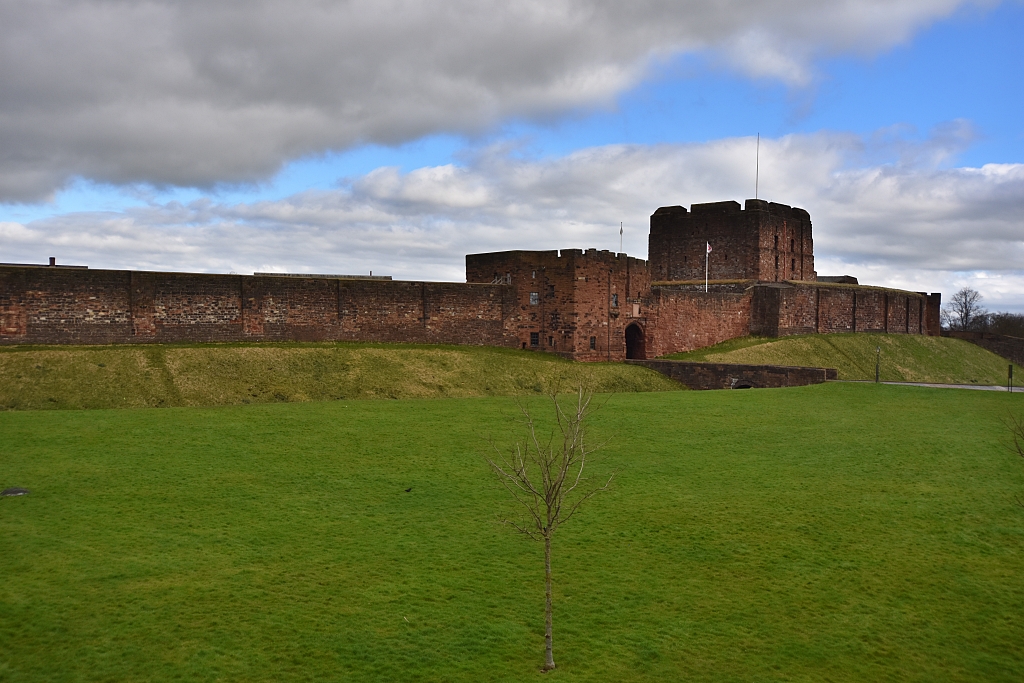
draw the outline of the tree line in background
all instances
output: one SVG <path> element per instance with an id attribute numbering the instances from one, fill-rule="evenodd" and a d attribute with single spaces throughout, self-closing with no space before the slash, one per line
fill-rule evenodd
<path id="1" fill-rule="evenodd" d="M 941 322 L 944 329 L 956 331 L 982 332 L 1020 337 L 1024 337 L 1024 314 L 1004 312 L 988 312 L 982 304 L 983 297 L 979 292 L 969 287 L 964 287 L 955 293 L 943 308 L 941 314 Z"/>

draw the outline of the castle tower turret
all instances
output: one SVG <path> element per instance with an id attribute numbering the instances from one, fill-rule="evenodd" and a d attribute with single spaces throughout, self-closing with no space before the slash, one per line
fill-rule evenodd
<path id="1" fill-rule="evenodd" d="M 652 215 L 649 242 L 649 264 L 652 281 L 699 281 L 704 279 L 707 244 L 711 245 L 712 251 L 708 258 L 710 280 L 811 281 L 815 279 L 812 228 L 809 214 L 803 209 L 749 198 L 742 209 L 739 203 L 731 201 L 692 205 L 689 211 L 681 206 L 661 207 Z"/>

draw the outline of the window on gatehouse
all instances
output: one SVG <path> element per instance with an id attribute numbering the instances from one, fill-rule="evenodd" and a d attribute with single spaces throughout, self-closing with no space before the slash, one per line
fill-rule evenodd
<path id="1" fill-rule="evenodd" d="M 612 304 L 611 302 L 612 307 L 618 307 L 618 295 L 619 294 L 616 293 L 612 294 Z"/>
<path id="2" fill-rule="evenodd" d="M 539 305 L 539 292 L 530 292 L 530 305 Z"/>
<path id="3" fill-rule="evenodd" d="M 539 347 L 539 332 L 530 332 L 530 347 Z"/>
<path id="4" fill-rule="evenodd" d="M 591 336 L 589 340 L 589 346 L 591 350 L 596 350 L 596 336 Z"/>

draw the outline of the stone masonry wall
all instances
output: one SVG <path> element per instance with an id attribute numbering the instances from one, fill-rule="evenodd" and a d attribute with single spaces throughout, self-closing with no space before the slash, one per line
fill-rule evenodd
<path id="1" fill-rule="evenodd" d="M 828 368 L 822 368 L 758 365 L 743 365 L 712 363 L 697 363 L 665 360 L 627 361 L 627 362 L 644 366 L 661 373 L 694 390 L 734 389 L 741 388 L 773 388 L 799 386 L 823 383 L 837 378 L 837 370 Z"/>
<path id="2" fill-rule="evenodd" d="M 622 360 L 626 359 L 625 329 L 634 323 L 643 331 L 650 313 L 648 302 L 643 298 L 650 289 L 650 277 L 645 261 L 603 251 L 574 252 L 570 252 L 575 263 L 575 299 L 574 312 L 578 328 L 575 338 L 574 358 L 585 361 Z M 596 348 L 591 349 L 591 338 Z"/>
<path id="3" fill-rule="evenodd" d="M 939 295 L 848 285 L 828 285 L 795 282 L 759 284 L 754 287 L 752 310 L 751 333 L 766 336 L 781 336 L 812 333 L 875 332 L 914 334 L 931 334 L 929 324 L 933 317 L 937 320 Z"/>
<path id="4" fill-rule="evenodd" d="M 467 255 L 467 281 L 472 282 L 509 282 L 515 290 L 517 320 L 515 330 L 521 348 L 551 352 L 584 361 L 625 359 L 625 328 L 631 324 L 644 325 L 649 305 L 640 297 L 650 289 L 650 278 L 645 261 L 606 251 L 563 250 L 559 251 L 514 251 Z"/>
<path id="5" fill-rule="evenodd" d="M 751 292 L 749 288 L 742 293 L 713 291 L 707 293 L 682 287 L 656 286 L 652 289 L 650 318 L 647 328 L 647 357 L 652 358 L 666 354 L 684 352 L 711 345 L 733 338 L 750 334 L 751 308 Z"/>
<path id="6" fill-rule="evenodd" d="M 803 209 L 761 200 L 746 200 L 744 212 L 753 216 L 750 220 L 758 225 L 758 257 L 757 270 L 748 275 L 762 281 L 771 281 L 775 282 L 787 280 L 814 281 L 817 277 L 814 269 L 812 227 L 809 214 Z"/>
<path id="7" fill-rule="evenodd" d="M 755 214 L 742 213 L 739 203 L 731 202 L 692 205 L 692 212 L 681 206 L 661 207 L 650 217 L 649 259 L 652 278 L 656 281 L 696 281 L 705 279 L 705 267 L 707 259 L 709 277 L 714 280 L 749 279 L 756 272 L 758 231 Z M 712 242 L 712 252 L 707 254 L 706 245 Z"/>
<path id="8" fill-rule="evenodd" d="M 661 207 L 650 218 L 649 265 L 654 281 L 701 281 L 705 279 L 705 267 L 711 280 L 758 280 L 762 281 L 815 280 L 811 218 L 806 210 L 750 198 L 742 209 L 739 203 L 731 201 L 692 205 L 690 211 L 681 206 Z M 709 255 L 706 250 L 709 243 L 713 249 Z"/>
<path id="9" fill-rule="evenodd" d="M 312 340 L 351 340 L 516 346 L 514 288 L 504 285 L 268 277 L 0 266 L 0 344 L 90 344 L 192 341 L 196 342 Z"/>
<path id="10" fill-rule="evenodd" d="M 0 267 L 0 343 L 16 343 L 21 342 L 79 344 L 110 343 L 132 336 L 132 301 L 130 276 L 128 272 L 54 268 L 16 268 Z"/>

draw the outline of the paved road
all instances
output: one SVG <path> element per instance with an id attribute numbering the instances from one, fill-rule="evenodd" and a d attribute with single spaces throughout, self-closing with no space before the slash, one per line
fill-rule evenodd
<path id="1" fill-rule="evenodd" d="M 892 382 L 886 381 L 881 384 L 904 386 L 916 386 L 938 388 L 967 389 L 975 390 L 996 391 L 1008 391 L 1006 386 L 959 384 L 921 383 L 917 382 Z M 861 383 L 875 383 L 869 380 L 828 380 L 831 381 Z M 1013 386 L 1013 393 L 1024 393 L 1024 387 Z"/>

